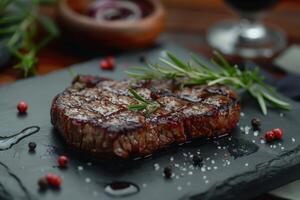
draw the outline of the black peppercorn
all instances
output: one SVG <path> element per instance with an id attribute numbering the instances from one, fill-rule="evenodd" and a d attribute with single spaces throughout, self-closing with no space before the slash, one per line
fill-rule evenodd
<path id="1" fill-rule="evenodd" d="M 142 63 L 146 63 L 147 62 L 147 58 L 143 55 L 139 57 L 139 61 Z"/>
<path id="2" fill-rule="evenodd" d="M 197 155 L 194 155 L 192 159 L 193 163 L 195 166 L 199 166 L 202 165 L 203 159 L 203 158 Z"/>
<path id="3" fill-rule="evenodd" d="M 261 124 L 261 123 L 260 119 L 256 118 L 253 118 L 251 121 L 252 126 L 254 130 L 260 130 Z"/>
<path id="4" fill-rule="evenodd" d="M 165 167 L 163 172 L 164 172 L 165 179 L 166 178 L 168 179 L 172 177 L 172 168 L 170 166 L 166 166 L 168 167 Z"/>
<path id="5" fill-rule="evenodd" d="M 48 186 L 48 182 L 46 178 L 47 177 L 43 177 L 38 180 L 38 185 L 41 190 L 45 190 Z"/>
<path id="6" fill-rule="evenodd" d="M 37 146 L 35 142 L 30 142 L 29 141 L 28 146 L 30 152 L 34 152 L 36 148 L 36 146 Z"/>

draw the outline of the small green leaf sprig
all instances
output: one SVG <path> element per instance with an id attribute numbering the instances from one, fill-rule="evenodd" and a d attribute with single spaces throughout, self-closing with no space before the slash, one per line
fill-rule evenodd
<path id="1" fill-rule="evenodd" d="M 290 109 L 290 104 L 282 100 L 273 88 L 264 82 L 264 77 L 260 75 L 258 67 L 253 70 L 242 70 L 236 65 L 231 65 L 219 52 L 214 52 L 215 58 L 211 61 L 218 69 L 213 69 L 207 65 L 194 55 L 193 54 L 190 62 L 185 62 L 176 57 L 175 55 L 169 52 L 166 52 L 167 58 L 160 58 L 161 64 L 154 64 L 148 63 L 147 67 L 134 67 L 130 70 L 126 72 L 130 77 L 139 80 L 166 79 L 175 79 L 180 81 L 182 86 L 207 84 L 208 85 L 222 84 L 230 86 L 237 90 L 241 89 L 248 92 L 253 98 L 255 98 L 259 105 L 263 114 L 267 115 L 267 107 L 271 106 L 275 108 L 284 109 Z M 138 108 L 143 109 L 144 103 Z"/>
<path id="2" fill-rule="evenodd" d="M 139 103 L 140 104 L 133 105 L 129 105 L 128 108 L 130 110 L 140 111 L 145 110 L 147 114 L 150 114 L 156 111 L 160 106 L 160 104 L 154 101 L 151 101 L 147 100 L 140 95 L 133 89 L 129 89 L 129 91 L 133 96 Z"/>
<path id="3" fill-rule="evenodd" d="M 6 38 L 6 44 L 8 48 L 14 57 L 17 58 L 18 62 L 14 67 L 22 71 L 25 77 L 29 75 L 34 75 L 36 72 L 36 65 L 38 61 L 37 57 L 37 53 L 54 38 L 59 34 L 58 29 L 53 21 L 49 18 L 45 16 L 40 15 L 38 12 L 39 5 L 42 3 L 53 3 L 55 0 L 31 0 L 27 1 L 17 0 L 0 0 L 0 37 Z M 39 23 L 47 33 L 47 35 L 39 41 L 36 41 L 37 29 Z"/>

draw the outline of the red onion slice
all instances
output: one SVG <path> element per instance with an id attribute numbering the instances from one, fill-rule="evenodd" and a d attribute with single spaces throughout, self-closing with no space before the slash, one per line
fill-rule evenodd
<path id="1" fill-rule="evenodd" d="M 113 21 L 120 20 L 129 20 L 134 21 L 142 18 L 142 11 L 138 5 L 134 2 L 130 1 L 108 0 L 98 0 L 91 4 L 89 11 L 89 15 L 97 20 L 101 21 L 102 20 L 115 20 Z"/>

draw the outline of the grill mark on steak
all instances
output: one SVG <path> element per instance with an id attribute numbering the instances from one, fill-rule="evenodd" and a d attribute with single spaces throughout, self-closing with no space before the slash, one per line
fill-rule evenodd
<path id="1" fill-rule="evenodd" d="M 106 157 L 104 156 L 127 158 L 133 156 L 144 156 L 175 142 L 183 142 L 198 137 L 211 137 L 229 132 L 235 127 L 239 120 L 240 112 L 240 105 L 237 95 L 227 87 L 222 85 L 216 85 L 212 86 L 202 85 L 178 88 L 176 81 L 138 81 L 127 80 L 119 82 L 104 78 L 91 76 L 79 76 L 74 79 L 71 87 L 55 97 L 52 104 L 51 113 L 51 122 L 58 129 L 69 145 L 100 157 Z M 149 116 L 143 111 L 131 111 L 127 109 L 128 105 L 138 103 L 127 90 L 131 87 L 135 89 L 140 95 L 149 100 L 154 99 L 162 106 Z"/>

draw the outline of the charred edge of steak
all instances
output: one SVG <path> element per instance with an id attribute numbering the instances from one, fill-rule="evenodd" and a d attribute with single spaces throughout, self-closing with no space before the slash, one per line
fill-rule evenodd
<path id="1" fill-rule="evenodd" d="M 78 76 L 73 82 L 72 86 L 54 98 L 51 110 L 51 119 L 52 123 L 60 132 L 68 144 L 78 149 L 100 157 L 117 157 L 126 158 L 134 156 L 144 156 L 152 153 L 164 147 L 176 142 L 184 142 L 191 139 L 199 137 L 211 137 L 230 132 L 235 127 L 239 120 L 240 114 L 240 104 L 237 96 L 233 91 L 226 87 L 221 85 L 209 86 L 196 86 L 180 89 L 174 89 L 174 81 L 170 82 L 166 81 L 164 82 L 146 81 L 137 82 L 127 81 L 119 82 L 92 76 Z M 127 88 L 133 86 L 146 98 L 153 98 L 153 88 L 155 88 L 155 99 L 165 105 L 147 118 L 143 112 L 128 111 L 127 105 L 137 103 L 129 94 Z M 78 88 L 78 84 L 83 84 L 84 88 Z"/>

